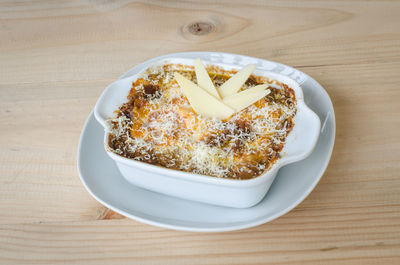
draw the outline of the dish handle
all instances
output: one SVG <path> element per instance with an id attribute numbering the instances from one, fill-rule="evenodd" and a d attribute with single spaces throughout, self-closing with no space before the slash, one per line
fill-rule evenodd
<path id="1" fill-rule="evenodd" d="M 320 133 L 321 124 L 318 116 L 303 102 L 301 102 L 298 107 L 298 112 L 295 118 L 295 126 L 291 134 L 290 133 L 286 142 L 287 150 L 284 149 L 283 152 L 284 156 L 280 159 L 282 166 L 286 164 L 292 163 L 303 159 L 310 155 L 317 143 Z"/>
<path id="2" fill-rule="evenodd" d="M 118 109 L 120 105 L 127 101 L 126 97 L 129 93 L 132 86 L 132 82 L 137 79 L 137 75 L 136 75 L 118 80 L 110 84 L 104 91 L 98 100 L 95 106 L 94 110 L 94 114 L 97 121 L 106 129 L 106 121 L 114 116 L 114 111 Z"/>

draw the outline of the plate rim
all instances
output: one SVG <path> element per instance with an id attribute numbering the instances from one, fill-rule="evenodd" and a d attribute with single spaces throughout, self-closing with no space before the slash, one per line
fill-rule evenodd
<path id="1" fill-rule="evenodd" d="M 179 231 L 202 232 L 223 232 L 240 230 L 257 226 L 271 221 L 279 217 L 284 215 L 299 205 L 309 195 L 319 182 L 326 170 L 331 159 L 334 147 L 336 135 L 336 123 L 335 114 L 332 101 L 325 89 L 314 79 L 305 73 L 295 68 L 276 62 L 272 61 L 245 55 L 217 52 L 197 52 L 172 53 L 163 55 L 149 59 L 137 65 L 144 64 L 149 61 L 166 58 L 179 55 L 202 54 L 216 53 L 234 56 L 239 56 L 275 63 L 295 70 L 305 75 L 305 81 L 309 79 L 318 85 L 321 90 L 329 100 L 332 118 L 333 120 L 332 134 L 333 136 L 330 141 L 329 155 L 324 164 L 320 169 L 314 180 L 296 201 L 276 213 L 265 218 L 260 218 L 240 224 L 223 227 L 217 227 L 213 228 L 207 227 L 197 227 L 181 225 L 175 225 L 152 220 L 141 217 L 131 214 L 112 205 L 105 201 L 95 194 L 89 186 L 84 177 L 82 171 L 81 157 L 83 145 L 83 138 L 92 118 L 95 121 L 93 109 L 91 111 L 82 128 L 79 140 L 77 159 L 77 167 L 80 179 L 82 183 L 91 196 L 99 202 L 110 209 L 126 217 L 143 223 L 155 226 Z M 119 79 L 125 77 L 132 69 L 133 67 L 118 78 Z"/>

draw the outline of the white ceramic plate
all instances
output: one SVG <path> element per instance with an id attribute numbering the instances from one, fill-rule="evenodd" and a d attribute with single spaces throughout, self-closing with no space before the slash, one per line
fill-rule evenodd
<path id="1" fill-rule="evenodd" d="M 93 113 L 91 113 L 82 131 L 78 153 L 78 168 L 81 179 L 85 187 L 94 198 L 107 207 L 127 217 L 146 223 L 167 228 L 179 230 L 210 232 L 238 230 L 262 224 L 281 216 L 295 207 L 309 194 L 318 182 L 327 167 L 333 149 L 335 134 L 335 122 L 333 106 L 327 93 L 316 81 L 307 75 L 293 68 L 273 62 L 245 56 L 222 53 L 202 52 L 192 52 L 188 53 L 170 54 L 152 59 L 136 67 L 142 67 L 155 61 L 169 57 L 204 58 L 216 63 L 234 63 L 240 65 L 254 63 L 259 68 L 283 74 L 295 79 L 302 87 L 306 104 L 318 115 L 322 123 L 321 132 L 318 143 L 313 152 L 307 159 L 286 166 L 280 169 L 279 173 L 266 196 L 260 203 L 253 207 L 245 209 L 239 209 L 215 206 L 178 199 L 142 189 L 128 183 L 120 174 L 114 162 L 108 156 L 103 147 L 104 129 L 95 119 Z M 121 77 L 128 77 L 135 67 Z"/>

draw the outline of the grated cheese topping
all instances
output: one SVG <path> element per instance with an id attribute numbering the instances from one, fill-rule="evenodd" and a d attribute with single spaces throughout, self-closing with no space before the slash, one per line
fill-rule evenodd
<path id="1" fill-rule="evenodd" d="M 143 75 L 132 84 L 132 88 L 126 102 L 116 112 L 116 116 L 107 122 L 110 129 L 109 146 L 112 151 L 122 156 L 133 159 L 169 168 L 211 176 L 244 179 L 254 178 L 268 170 L 279 157 L 287 136 L 293 128 L 294 123 L 293 119 L 296 113 L 296 102 L 293 90 L 284 84 L 258 76 L 251 76 L 240 90 L 246 90 L 256 85 L 266 83 L 270 84 L 271 93 L 254 104 L 225 120 L 204 117 L 195 113 L 173 77 L 176 71 L 196 83 L 196 77 L 193 66 L 171 64 L 148 68 Z M 214 65 L 206 69 L 217 88 L 237 71 L 227 71 Z"/>

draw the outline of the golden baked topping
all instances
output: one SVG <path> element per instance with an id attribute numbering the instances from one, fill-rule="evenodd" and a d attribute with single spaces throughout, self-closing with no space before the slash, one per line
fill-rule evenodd
<path id="1" fill-rule="evenodd" d="M 108 120 L 111 131 L 108 144 L 112 151 L 125 157 L 173 169 L 217 177 L 223 177 L 239 179 L 247 179 L 256 177 L 268 170 L 279 157 L 287 136 L 294 126 L 293 121 L 296 111 L 296 101 L 294 91 L 286 85 L 260 76 L 251 75 L 252 67 L 243 68 L 236 76 L 237 71 L 228 71 L 216 66 L 209 66 L 203 71 L 201 61 L 196 61 L 195 66 L 171 64 L 148 68 L 141 78 L 135 81 L 125 103 L 117 110 L 115 118 Z"/>

